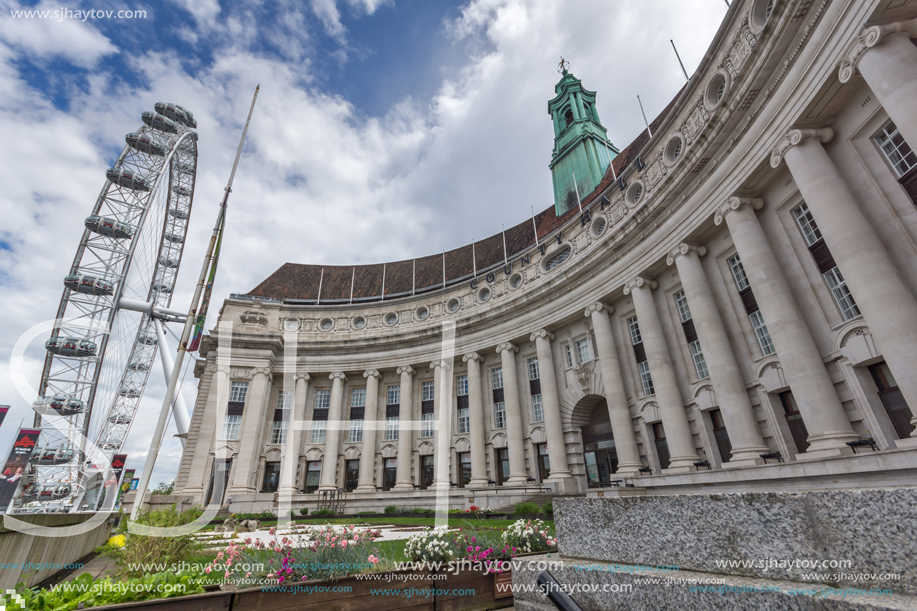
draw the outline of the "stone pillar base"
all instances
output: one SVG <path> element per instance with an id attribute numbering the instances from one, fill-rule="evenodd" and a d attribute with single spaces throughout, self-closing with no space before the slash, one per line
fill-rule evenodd
<path id="1" fill-rule="evenodd" d="M 396 482 L 396 483 L 392 490 L 401 491 L 414 491 L 414 486 L 412 482 Z"/>
<path id="2" fill-rule="evenodd" d="M 853 450 L 849 447 L 845 446 L 843 447 L 839 447 L 812 451 L 812 449 L 804 453 L 796 454 L 795 457 L 798 462 L 813 461 L 828 458 L 853 455 Z"/>
<path id="3" fill-rule="evenodd" d="M 693 464 L 701 460 L 699 456 L 695 455 L 693 456 L 686 456 L 670 457 L 669 467 L 666 469 L 662 469 L 662 473 L 669 472 L 687 472 L 682 470 L 687 468 L 687 471 L 696 471 L 697 467 Z"/>
<path id="4" fill-rule="evenodd" d="M 723 469 L 731 469 L 749 467 L 765 464 L 765 460 L 759 457 L 749 457 L 747 458 L 735 459 L 725 462 L 721 465 Z"/>
<path id="5" fill-rule="evenodd" d="M 317 490 L 317 491 L 330 490 L 336 490 L 339 488 L 335 485 L 331 484 L 320 484 Z"/>
<path id="6" fill-rule="evenodd" d="M 917 448 L 917 437 L 910 437 L 906 439 L 900 439 L 895 441 L 896 447 L 899 449 L 910 449 Z"/>
<path id="7" fill-rule="evenodd" d="M 486 478 L 472 478 L 466 486 L 467 489 L 485 489 L 489 486 Z"/>
<path id="8" fill-rule="evenodd" d="M 377 491 L 375 485 L 369 484 L 360 484 L 355 488 L 354 492 L 361 493 L 374 493 Z"/>
<path id="9" fill-rule="evenodd" d="M 503 481 L 503 486 L 507 487 L 511 487 L 516 486 L 521 487 L 528 486 L 529 484 L 527 475 L 511 475 L 504 483 Z"/>
<path id="10" fill-rule="evenodd" d="M 616 470 L 613 474 L 613 476 L 624 478 L 640 477 L 642 475 L 639 470 L 643 465 L 642 464 L 632 465 L 625 465 L 623 466 L 619 463 Z"/>
<path id="11" fill-rule="evenodd" d="M 579 487 L 574 477 L 568 472 L 567 473 L 561 474 L 555 477 L 553 473 L 541 483 L 543 485 L 547 485 L 551 486 L 554 494 L 575 494 L 579 492 Z"/>
<path id="12" fill-rule="evenodd" d="M 661 470 L 661 474 L 665 475 L 672 474 L 678 474 L 694 472 L 698 471 L 697 467 L 692 464 L 688 465 L 684 465 L 674 466 Z"/>

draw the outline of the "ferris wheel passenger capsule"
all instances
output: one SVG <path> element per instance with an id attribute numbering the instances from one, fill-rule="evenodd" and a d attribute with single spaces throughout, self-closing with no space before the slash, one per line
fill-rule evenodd
<path id="1" fill-rule="evenodd" d="M 48 352 L 62 356 L 72 356 L 81 357 L 94 356 L 97 352 L 97 345 L 90 340 L 72 337 L 55 336 L 46 341 L 45 346 Z"/>
<path id="2" fill-rule="evenodd" d="M 86 228 L 93 232 L 104 236 L 118 238 L 118 239 L 129 238 L 133 236 L 133 229 L 129 224 L 107 217 L 103 217 L 96 215 L 92 215 L 86 218 L 85 223 Z"/>
<path id="3" fill-rule="evenodd" d="M 189 213 L 183 210 L 175 208 L 171 208 L 168 213 L 171 217 L 181 220 L 185 220 L 189 218 Z"/>
<path id="4" fill-rule="evenodd" d="M 160 293 L 168 294 L 172 292 L 172 286 L 158 283 L 153 285 L 153 290 Z"/>
<path id="5" fill-rule="evenodd" d="M 138 338 L 138 342 L 144 345 L 153 346 L 158 344 L 158 338 L 154 336 L 140 335 Z"/>
<path id="6" fill-rule="evenodd" d="M 164 239 L 172 243 L 177 243 L 179 244 L 184 242 L 184 238 L 182 236 L 173 234 L 166 233 L 164 235 Z"/>
<path id="7" fill-rule="evenodd" d="M 165 256 L 159 257 L 159 263 L 163 266 L 170 269 L 176 269 L 179 265 L 178 261 L 169 258 Z"/>
<path id="8" fill-rule="evenodd" d="M 125 139 L 126 143 L 133 148 L 143 153 L 158 156 L 165 156 L 167 150 L 163 145 L 151 139 L 148 135 L 135 133 L 127 133 Z"/>
<path id="9" fill-rule="evenodd" d="M 137 398 L 141 395 L 140 391 L 135 388 L 129 387 L 123 387 L 118 393 L 123 397 L 130 398 Z"/>
<path id="10" fill-rule="evenodd" d="M 129 368 L 134 371 L 140 371 L 144 372 L 150 370 L 150 366 L 149 363 L 143 362 L 138 362 L 130 363 Z"/>
<path id="11" fill-rule="evenodd" d="M 171 190 L 178 195 L 187 197 L 191 195 L 191 190 L 186 187 L 179 185 L 174 185 Z"/>
<path id="12" fill-rule="evenodd" d="M 82 274 L 70 274 L 64 278 L 64 284 L 67 288 L 80 293 L 99 296 L 100 295 L 112 295 L 114 291 L 114 284 L 107 280 Z"/>
<path id="13" fill-rule="evenodd" d="M 156 112 L 168 118 L 178 122 L 190 128 L 196 128 L 197 124 L 191 112 L 183 107 L 173 103 L 165 103 L 161 102 L 153 105 Z"/>
<path id="14" fill-rule="evenodd" d="M 115 424 L 129 424 L 131 421 L 131 417 L 127 415 L 113 415 L 108 418 L 110 423 Z"/>
<path id="15" fill-rule="evenodd" d="M 160 114 L 148 111 L 143 113 L 141 117 L 143 122 L 147 125 L 161 132 L 174 134 L 178 132 L 178 127 L 174 121 Z"/>
<path id="16" fill-rule="evenodd" d="M 179 172 L 186 174 L 191 174 L 195 173 L 195 168 L 193 164 L 184 163 L 180 162 L 175 162 L 176 165 Z"/>
<path id="17" fill-rule="evenodd" d="M 84 412 L 85 406 L 84 402 L 78 399 L 64 395 L 56 395 L 52 396 L 47 396 L 42 399 L 37 400 L 33 405 L 45 407 L 49 408 L 64 416 L 68 416 Z"/>
<path id="18" fill-rule="evenodd" d="M 106 172 L 106 176 L 110 181 L 116 185 L 137 191 L 150 191 L 150 181 L 145 177 L 128 169 L 118 168 L 109 168 Z"/>

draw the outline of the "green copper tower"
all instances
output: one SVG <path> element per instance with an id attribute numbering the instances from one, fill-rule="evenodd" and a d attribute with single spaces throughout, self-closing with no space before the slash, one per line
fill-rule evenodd
<path id="1" fill-rule="evenodd" d="M 596 94 L 583 88 L 580 80 L 568 72 L 569 64 L 562 60 L 559 66 L 562 77 L 555 87 L 556 96 L 548 102 L 548 111 L 554 122 L 555 143 L 550 167 L 552 171 L 555 201 L 555 211 L 558 217 L 577 205 L 577 196 L 574 190 L 574 176 L 580 199 L 592 192 L 602 179 L 611 161 L 619 152 L 607 139 L 606 128 L 601 125 L 595 105 Z"/>

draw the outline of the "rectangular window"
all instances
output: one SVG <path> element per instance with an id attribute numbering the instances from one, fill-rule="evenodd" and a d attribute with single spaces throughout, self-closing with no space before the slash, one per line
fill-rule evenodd
<path id="1" fill-rule="evenodd" d="M 655 393 L 652 380 L 647 360 L 642 362 L 638 363 L 638 368 L 644 393 L 647 396 L 652 395 Z"/>
<path id="2" fill-rule="evenodd" d="M 496 368 L 492 370 L 492 389 L 500 389 L 504 387 L 503 378 L 503 373 L 502 368 Z"/>
<path id="3" fill-rule="evenodd" d="M 288 423 L 284 421 L 274 421 L 273 424 L 271 433 L 270 444 L 285 444 L 287 435 Z"/>
<path id="4" fill-rule="evenodd" d="M 739 256 L 737 254 L 727 260 L 739 290 L 740 292 L 750 286 Z"/>
<path id="5" fill-rule="evenodd" d="M 361 419 L 357 420 L 351 420 L 348 441 L 350 443 L 357 443 L 362 442 L 363 436 L 364 420 Z"/>
<path id="6" fill-rule="evenodd" d="M 642 338 L 639 327 L 638 321 L 636 316 L 635 316 L 628 319 L 627 322 L 629 329 L 633 345 L 637 345 L 642 343 Z"/>
<path id="7" fill-rule="evenodd" d="M 506 424 L 505 409 L 505 402 L 498 402 L 494 404 L 494 416 L 495 428 L 499 429 L 501 428 L 505 428 Z"/>
<path id="8" fill-rule="evenodd" d="M 314 409 L 328 409 L 330 406 L 330 398 L 331 390 L 319 390 L 316 394 Z"/>
<path id="9" fill-rule="evenodd" d="M 387 389 L 387 405 L 400 405 L 400 386 L 389 386 Z"/>
<path id="10" fill-rule="evenodd" d="M 764 355 L 769 355 L 775 352 L 770 336 L 760 311 L 757 311 L 749 315 L 749 319 L 751 322 L 762 351 Z"/>
<path id="11" fill-rule="evenodd" d="M 234 441 L 239 439 L 241 416 L 235 415 L 230 415 L 225 417 L 221 440 Z"/>
<path id="12" fill-rule="evenodd" d="M 573 367 L 573 359 L 572 352 L 571 348 L 569 344 L 565 344 L 564 347 L 565 353 L 566 367 L 569 368 Z"/>
<path id="13" fill-rule="evenodd" d="M 322 444 L 326 442 L 326 429 L 327 421 L 313 421 L 311 433 L 311 444 Z"/>
<path id="14" fill-rule="evenodd" d="M 229 402 L 244 402 L 246 398 L 248 387 L 248 382 L 232 382 Z"/>
<path id="15" fill-rule="evenodd" d="M 422 384 L 422 401 L 430 401 L 434 400 L 434 381 L 424 381 Z"/>
<path id="16" fill-rule="evenodd" d="M 470 429 L 470 425 L 469 410 L 467 407 L 462 409 L 458 409 L 458 434 L 465 434 L 469 433 Z"/>
<path id="17" fill-rule="evenodd" d="M 364 388 L 352 389 L 352 394 L 351 407 L 365 407 L 366 403 L 366 389 Z"/>
<path id="18" fill-rule="evenodd" d="M 674 296 L 675 301 L 677 306 L 682 324 L 692 319 L 688 304 L 684 290 L 679 290 Z"/>
<path id="19" fill-rule="evenodd" d="M 877 135 L 875 139 L 883 153 L 899 177 L 904 175 L 913 168 L 917 166 L 917 157 L 909 145 L 904 139 L 893 122 L 889 122 Z"/>
<path id="20" fill-rule="evenodd" d="M 840 309 L 845 320 L 849 320 L 861 314 L 854 300 L 838 267 L 837 266 L 825 273 L 824 277 Z"/>
<path id="21" fill-rule="evenodd" d="M 804 236 L 807 246 L 811 246 L 821 240 L 822 236 L 806 203 L 804 202 L 794 209 L 793 214 Z"/>
<path id="22" fill-rule="evenodd" d="M 529 380 L 535 380 L 540 379 L 540 373 L 539 366 L 537 358 L 530 358 L 527 362 L 528 371 L 529 375 Z"/>
<path id="23" fill-rule="evenodd" d="M 386 418 L 385 439 L 387 441 L 398 440 L 398 428 L 399 416 L 390 416 Z"/>
<path id="24" fill-rule="evenodd" d="M 421 416 L 422 424 L 420 437 L 433 437 L 433 413 L 428 413 Z"/>
<path id="25" fill-rule="evenodd" d="M 544 422 L 544 414 L 542 398 L 542 394 L 536 394 L 532 396 L 533 422 Z"/>
<path id="26" fill-rule="evenodd" d="M 689 344 L 689 348 L 692 356 L 697 374 L 699 379 L 704 379 L 709 377 L 709 375 L 699 340 L 696 340 Z"/>
<path id="27" fill-rule="evenodd" d="M 457 396 L 468 396 L 468 375 L 462 375 L 457 378 L 456 386 L 457 390 L 456 389 Z"/>
<path id="28" fill-rule="evenodd" d="M 578 362 L 582 364 L 586 363 L 592 360 L 591 352 L 588 340 L 587 338 L 577 341 L 575 344 Z"/>
<path id="29" fill-rule="evenodd" d="M 281 410 L 282 409 L 291 409 L 293 402 L 293 391 L 284 391 L 282 390 L 278 392 L 276 404 L 275 409 Z"/>

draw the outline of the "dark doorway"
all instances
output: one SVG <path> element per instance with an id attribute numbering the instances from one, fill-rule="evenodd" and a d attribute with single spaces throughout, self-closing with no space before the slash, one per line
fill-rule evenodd
<path id="1" fill-rule="evenodd" d="M 894 427 L 899 439 L 909 438 L 914 428 L 911 424 L 913 414 L 902 394 L 893 375 L 885 362 L 868 367 L 878 387 L 878 394 L 885 408 Z"/>
<path id="2" fill-rule="evenodd" d="M 508 455 L 508 449 L 495 449 L 496 463 L 496 468 L 497 484 L 502 485 L 509 479 L 510 473 L 510 467 Z"/>
<path id="3" fill-rule="evenodd" d="M 213 465 L 207 497 L 207 505 L 216 500 L 222 506 L 228 484 L 229 476 L 231 468 L 231 459 L 215 459 Z M 222 482 L 222 490 L 215 490 L 215 482 Z M 218 492 L 220 497 L 214 500 L 213 495 Z"/>
<path id="4" fill-rule="evenodd" d="M 280 466 L 280 462 L 267 462 L 265 466 L 261 492 L 276 492 L 279 484 Z"/>
<path id="5" fill-rule="evenodd" d="M 458 453 L 458 462 L 460 471 L 458 485 L 463 488 L 467 486 L 471 479 L 471 456 L 470 452 L 466 452 L 462 453 Z"/>
<path id="6" fill-rule="evenodd" d="M 547 443 L 541 443 L 535 445 L 537 459 L 537 463 L 540 481 L 544 482 L 550 475 L 550 462 L 548 454 Z"/>
<path id="7" fill-rule="evenodd" d="M 358 486 L 359 466 L 359 459 L 353 460 L 345 460 L 345 489 L 349 492 L 354 490 Z"/>
<path id="8" fill-rule="evenodd" d="M 584 445 L 584 456 L 587 478 L 588 487 L 599 487 L 607 485 L 611 480 L 612 473 L 616 472 L 618 463 L 613 435 L 610 423 L 606 399 L 602 399 L 594 406 L 590 418 L 590 424 L 581 428 L 581 432 Z"/>
<path id="9" fill-rule="evenodd" d="M 668 469 L 670 462 L 670 456 L 666 438 L 664 428 L 662 423 L 654 423 L 652 426 L 656 449 L 660 464 L 660 469 Z"/>
<path id="10" fill-rule="evenodd" d="M 718 408 L 709 412 L 713 428 L 714 437 L 718 448 L 722 463 L 728 462 L 731 458 L 731 445 L 721 412 Z"/>
<path id="11" fill-rule="evenodd" d="M 390 490 L 396 484 L 397 464 L 397 458 L 384 458 L 383 483 L 383 490 Z"/>
<path id="12" fill-rule="evenodd" d="M 781 402 L 783 406 L 787 422 L 798 453 L 804 453 L 809 447 L 807 430 L 794 398 L 791 391 L 787 391 L 779 395 Z"/>
<path id="13" fill-rule="evenodd" d="M 305 492 L 309 493 L 314 492 L 318 489 L 321 477 L 321 473 L 322 461 L 309 461 L 307 464 L 307 469 L 305 487 Z"/>
<path id="14" fill-rule="evenodd" d="M 433 455 L 421 456 L 421 488 L 424 489 L 428 488 L 432 483 L 434 479 L 434 459 Z"/>

